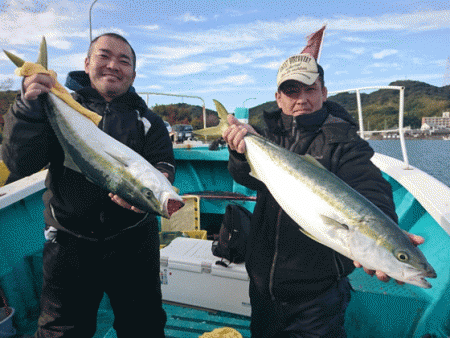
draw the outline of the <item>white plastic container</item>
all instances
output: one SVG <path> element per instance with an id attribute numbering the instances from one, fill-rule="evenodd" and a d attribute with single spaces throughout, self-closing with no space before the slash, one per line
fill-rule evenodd
<path id="1" fill-rule="evenodd" d="M 174 239 L 168 246 L 160 250 L 160 275 L 163 300 L 188 305 L 209 309 L 228 312 L 241 315 L 250 316 L 250 302 L 248 294 L 249 278 L 244 264 L 232 264 L 228 267 L 221 266 L 215 264 L 220 258 L 214 256 L 211 252 L 212 241 L 180 237 Z"/>

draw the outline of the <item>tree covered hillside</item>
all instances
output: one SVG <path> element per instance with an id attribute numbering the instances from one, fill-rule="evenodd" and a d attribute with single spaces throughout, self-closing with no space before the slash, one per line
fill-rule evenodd
<path id="1" fill-rule="evenodd" d="M 433 86 L 422 82 L 414 81 L 395 81 L 389 85 L 396 86 L 405 86 L 405 91 L 404 112 L 405 110 L 404 125 L 413 128 L 420 128 L 422 117 L 441 116 L 444 111 L 450 111 L 450 86 L 440 87 Z M 396 127 L 398 123 L 399 93 L 397 90 L 378 90 L 368 94 L 361 93 L 361 101 L 363 113 L 365 130 L 381 130 L 387 128 Z M 337 95 L 331 96 L 327 99 L 338 103 L 348 110 L 351 115 L 357 120 L 357 101 L 355 93 L 343 93 Z M 263 123 L 262 116 L 263 111 L 270 111 L 278 109 L 276 101 L 271 101 L 250 109 L 249 113 L 250 115 L 249 119 L 250 123 L 260 127 Z"/>

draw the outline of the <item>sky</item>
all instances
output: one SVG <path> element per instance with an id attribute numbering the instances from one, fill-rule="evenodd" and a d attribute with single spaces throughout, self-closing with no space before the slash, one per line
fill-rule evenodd
<path id="1" fill-rule="evenodd" d="M 200 97 L 208 109 L 215 110 L 213 99 L 219 100 L 231 113 L 238 107 L 250 108 L 275 99 L 277 69 L 290 56 L 298 53 L 306 46 L 306 37 L 327 24 L 319 62 L 325 70 L 325 83 L 329 92 L 371 86 L 384 86 L 396 80 L 410 80 L 421 81 L 439 87 L 450 84 L 450 2 L 446 1 L 385 0 L 371 1 L 342 0 L 338 1 L 311 0 L 307 1 L 195 0 L 160 1 L 122 0 L 14 0 L 0 1 L 0 48 L 12 52 L 27 61 L 36 61 L 40 41 L 44 35 L 48 46 L 49 68 L 57 72 L 59 81 L 64 84 L 68 71 L 84 69 L 84 60 L 90 39 L 90 12 L 91 4 L 92 37 L 107 32 L 115 32 L 122 35 L 130 42 L 137 54 L 137 74 L 134 84 L 137 92 L 165 93 Z M 21 79 L 14 75 L 14 66 L 1 52 L 0 59 L 0 83 L 14 79 L 13 90 L 20 87 Z M 199 98 L 149 95 L 148 106 L 182 102 L 195 105 L 203 105 Z"/>

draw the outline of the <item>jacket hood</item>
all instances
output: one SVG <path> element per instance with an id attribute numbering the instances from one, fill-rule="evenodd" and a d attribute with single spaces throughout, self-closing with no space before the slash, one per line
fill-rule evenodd
<path id="1" fill-rule="evenodd" d="M 89 75 L 83 71 L 72 71 L 68 73 L 65 83 L 65 86 L 70 89 L 74 91 L 77 91 L 84 88 L 92 86 L 91 85 Z M 131 86 L 128 91 L 129 92 L 136 92 L 133 86 Z"/>

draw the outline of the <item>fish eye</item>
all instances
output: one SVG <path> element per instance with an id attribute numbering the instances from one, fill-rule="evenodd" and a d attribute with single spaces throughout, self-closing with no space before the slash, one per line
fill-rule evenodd
<path id="1" fill-rule="evenodd" d="M 408 254 L 402 251 L 396 253 L 396 256 L 399 261 L 404 262 L 408 261 L 409 257 Z"/>
<path id="2" fill-rule="evenodd" d="M 143 195 L 147 198 L 149 199 L 153 197 L 153 193 L 150 189 L 144 188 L 142 191 Z"/>

